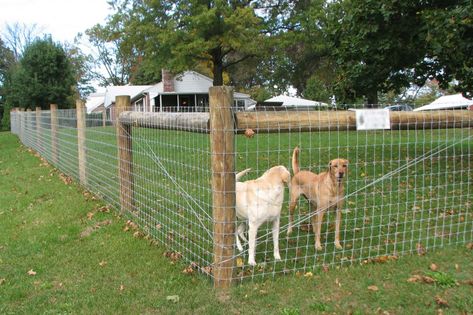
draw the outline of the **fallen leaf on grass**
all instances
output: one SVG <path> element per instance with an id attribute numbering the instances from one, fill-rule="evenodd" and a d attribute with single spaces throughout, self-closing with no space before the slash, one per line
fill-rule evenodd
<path id="1" fill-rule="evenodd" d="M 329 266 L 325 264 L 322 266 L 322 270 L 325 272 L 328 272 L 329 270 Z"/>
<path id="2" fill-rule="evenodd" d="M 377 286 L 373 285 L 369 286 L 368 285 L 368 290 L 373 291 L 378 291 L 379 289 Z"/>
<path id="3" fill-rule="evenodd" d="M 1 285 L 6 282 L 6 279 L 5 278 L 1 278 L 0 281 L 0 285 Z"/>
<path id="4" fill-rule="evenodd" d="M 138 231 L 137 231 L 133 233 L 133 237 L 138 238 L 140 238 L 144 236 L 144 234 L 142 232 Z"/>
<path id="5" fill-rule="evenodd" d="M 240 268 L 244 266 L 244 263 L 242 258 L 241 257 L 237 257 L 236 262 L 237 267 L 238 267 Z"/>
<path id="6" fill-rule="evenodd" d="M 466 246 L 467 249 L 472 250 L 473 250 L 473 243 L 468 243 Z"/>
<path id="7" fill-rule="evenodd" d="M 125 288 L 123 284 L 121 284 L 119 288 L 120 291 L 124 291 Z"/>
<path id="8" fill-rule="evenodd" d="M 164 253 L 164 256 L 171 259 L 173 262 L 177 262 L 178 261 L 182 258 L 182 254 L 180 252 L 168 251 Z"/>
<path id="9" fill-rule="evenodd" d="M 172 296 L 168 296 L 167 295 L 166 300 L 170 302 L 177 303 L 179 302 L 179 296 L 177 295 L 170 295 Z"/>
<path id="10" fill-rule="evenodd" d="M 416 246 L 417 253 L 419 256 L 424 255 L 425 255 L 426 251 L 422 244 L 421 243 L 417 243 Z"/>
<path id="11" fill-rule="evenodd" d="M 107 262 L 105 261 L 101 261 L 100 263 L 99 261 L 99 266 L 102 267 L 106 266 L 107 264 Z"/>
<path id="12" fill-rule="evenodd" d="M 202 268 L 202 270 L 205 274 L 210 275 L 211 275 L 213 270 L 212 271 L 212 266 L 206 266 Z"/>
<path id="13" fill-rule="evenodd" d="M 427 276 L 423 276 L 422 279 L 423 282 L 429 284 L 431 284 L 435 282 L 435 280 L 431 277 Z"/>
<path id="14" fill-rule="evenodd" d="M 190 275 L 194 273 L 195 271 L 193 267 L 192 266 L 191 264 L 190 266 L 188 266 L 185 268 L 184 269 L 182 272 L 182 273 Z"/>
<path id="15" fill-rule="evenodd" d="M 62 181 L 67 185 L 70 185 L 72 182 L 72 178 L 62 173 L 60 173 L 59 176 Z"/>
<path id="16" fill-rule="evenodd" d="M 103 206 L 98 209 L 99 212 L 108 213 L 110 212 L 110 208 L 107 204 L 106 206 Z"/>
<path id="17" fill-rule="evenodd" d="M 433 271 L 437 271 L 438 270 L 438 266 L 436 264 L 432 263 L 429 267 L 429 269 Z"/>
<path id="18" fill-rule="evenodd" d="M 93 217 L 95 213 L 91 212 L 88 212 L 87 215 L 88 220 L 92 220 Z"/>
<path id="19" fill-rule="evenodd" d="M 432 278 L 428 276 L 414 275 L 407 280 L 407 281 L 412 283 L 416 283 L 417 282 L 430 284 L 435 282 L 436 281 Z"/>
<path id="20" fill-rule="evenodd" d="M 36 274 L 35 270 L 34 272 L 33 269 L 31 269 L 26 273 L 31 276 L 35 276 Z"/>
<path id="21" fill-rule="evenodd" d="M 461 283 L 469 285 L 473 286 L 473 280 L 466 280 Z"/>
<path id="22" fill-rule="evenodd" d="M 415 275 L 407 279 L 407 282 L 413 283 L 416 282 L 420 282 L 422 280 L 422 276 L 418 275 Z"/>
<path id="23" fill-rule="evenodd" d="M 438 303 L 436 304 L 442 307 L 448 307 L 448 301 L 438 296 L 436 296 L 435 298 L 435 302 Z"/>
<path id="24" fill-rule="evenodd" d="M 100 228 L 105 225 L 109 225 L 113 222 L 110 220 L 104 220 L 92 226 L 87 227 L 85 230 L 81 232 L 80 237 L 80 238 L 84 238 L 89 236 L 96 230 Z"/>
<path id="25" fill-rule="evenodd" d="M 313 277 L 313 273 L 311 272 L 306 272 L 304 275 L 304 277 L 310 278 Z"/>

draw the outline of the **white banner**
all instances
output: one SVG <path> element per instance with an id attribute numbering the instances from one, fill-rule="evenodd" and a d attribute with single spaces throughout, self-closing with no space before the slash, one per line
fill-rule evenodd
<path id="1" fill-rule="evenodd" d="M 388 109 L 366 109 L 362 110 L 356 110 L 356 122 L 357 130 L 377 130 L 390 129 L 390 113 Z"/>

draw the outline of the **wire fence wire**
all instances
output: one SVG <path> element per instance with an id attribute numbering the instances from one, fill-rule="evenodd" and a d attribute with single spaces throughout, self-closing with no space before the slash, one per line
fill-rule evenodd
<path id="1" fill-rule="evenodd" d="M 283 166 L 294 176 L 291 163 L 294 147 L 299 147 L 299 162 L 301 170 L 319 173 L 327 171 L 331 160 L 341 158 L 348 160 L 348 171 L 343 183 L 344 188 L 340 235 L 341 249 L 335 246 L 336 211 L 324 208 L 315 210 L 303 196 L 297 199 L 293 233 L 287 236 L 290 185 L 284 185 L 279 227 L 277 231 L 280 259 L 274 257 L 272 217 L 260 226 L 256 237 L 255 258 L 256 265 L 250 265 L 246 231 L 243 235 L 242 252 L 234 245 L 234 279 L 256 278 L 284 274 L 301 274 L 321 268 L 390 259 L 406 253 L 423 253 L 436 248 L 473 241 L 472 142 L 473 115 L 471 111 L 449 111 L 429 116 L 433 119 L 426 122 L 424 113 L 411 113 L 406 124 L 391 122 L 391 129 L 377 130 L 356 130 L 352 119 L 344 119 L 346 112 L 300 110 L 295 117 L 300 117 L 301 122 L 289 122 L 285 117 L 294 117 L 294 112 L 268 110 L 250 113 L 240 113 L 235 124 L 235 169 L 232 174 L 251 169 L 239 182 L 257 179 L 274 166 Z M 214 241 L 213 236 L 211 151 L 207 113 L 126 113 L 123 117 L 129 127 L 120 134 L 131 141 L 128 148 L 131 157 L 128 198 L 132 201 L 127 214 L 144 232 L 167 246 L 192 269 L 197 269 L 211 276 L 214 262 Z M 117 131 L 124 127 L 121 121 L 104 119 L 101 114 L 85 114 L 85 181 L 81 178 L 76 110 L 43 111 L 34 112 L 11 112 L 11 129 L 24 145 L 33 149 L 62 172 L 74 178 L 117 210 L 122 208 L 120 200 L 120 167 Z M 321 229 L 321 249 L 315 248 L 312 218 L 321 212 L 325 213 Z M 269 203 L 263 199 L 270 193 L 264 188 L 258 188 L 256 205 L 246 210 L 261 215 Z M 235 221 L 235 232 L 239 225 L 247 220 L 240 218 Z"/>

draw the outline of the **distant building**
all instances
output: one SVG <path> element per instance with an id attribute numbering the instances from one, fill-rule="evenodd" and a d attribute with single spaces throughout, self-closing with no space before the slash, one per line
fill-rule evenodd
<path id="1" fill-rule="evenodd" d="M 462 96 L 462 94 L 456 94 L 450 95 L 440 97 L 431 103 L 414 109 L 414 111 L 439 110 L 443 110 L 466 109 L 473 105 L 473 100 L 468 99 Z"/>
<path id="2" fill-rule="evenodd" d="M 106 111 L 108 119 L 113 117 L 116 96 L 123 95 L 128 95 L 131 99 L 132 110 L 143 112 L 165 112 L 169 111 L 188 112 L 195 112 L 208 111 L 209 103 L 209 96 L 208 92 L 213 83 L 212 79 L 194 71 L 187 71 L 174 77 L 169 71 L 163 70 L 162 77 L 162 82 L 153 85 L 135 86 L 113 86 L 107 87 L 104 97 L 103 108 L 96 104 L 94 109 L 91 101 L 87 107 L 89 112 Z M 234 94 L 234 106 L 238 109 L 245 110 L 252 105 L 256 104 L 256 101 L 252 100 L 250 95 L 236 92 Z"/>

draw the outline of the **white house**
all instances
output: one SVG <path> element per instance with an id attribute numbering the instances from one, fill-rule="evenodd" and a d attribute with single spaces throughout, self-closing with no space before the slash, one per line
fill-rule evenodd
<path id="1" fill-rule="evenodd" d="M 470 106 L 473 105 L 473 101 L 463 97 L 462 94 L 455 94 L 453 95 L 449 95 L 440 97 L 431 103 L 414 109 L 414 111 L 437 110 L 443 110 L 462 109 L 466 109 Z"/>
<path id="2" fill-rule="evenodd" d="M 103 106 L 97 105 L 91 101 L 87 107 L 89 112 L 97 112 L 105 110 L 108 118 L 113 117 L 116 96 L 123 95 L 128 95 L 131 99 L 132 110 L 136 111 L 149 112 L 175 111 L 184 112 L 193 112 L 208 111 L 209 103 L 209 96 L 208 92 L 213 83 L 212 79 L 194 71 L 187 71 L 181 74 L 174 76 L 168 71 L 163 70 L 162 77 L 162 82 L 152 85 L 130 86 L 111 86 L 107 87 L 103 99 Z M 236 108 L 243 110 L 257 103 L 247 94 L 234 92 L 234 104 Z"/>
<path id="3" fill-rule="evenodd" d="M 99 113 L 103 111 L 104 109 L 104 101 L 105 93 L 92 93 L 87 97 L 86 104 L 87 113 Z"/>

